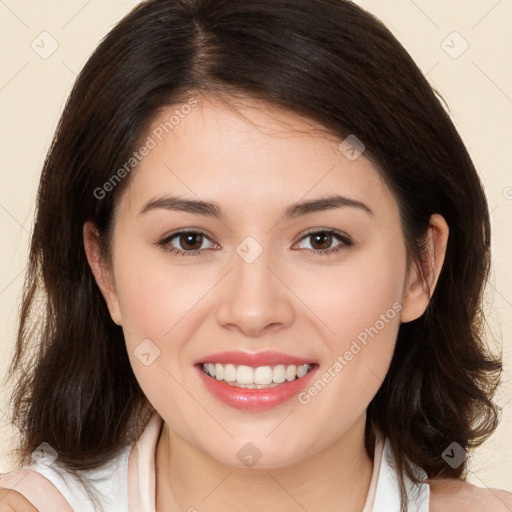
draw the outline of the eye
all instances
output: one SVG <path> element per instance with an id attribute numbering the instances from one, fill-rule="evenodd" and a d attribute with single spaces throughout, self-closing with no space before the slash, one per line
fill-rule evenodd
<path id="1" fill-rule="evenodd" d="M 157 245 L 163 247 L 171 253 L 180 256 L 189 256 L 198 254 L 206 248 L 203 245 L 205 241 L 209 239 L 206 234 L 200 231 L 181 231 L 170 235 L 157 243 Z M 173 243 L 182 247 L 180 248 L 174 247 Z"/>
<path id="2" fill-rule="evenodd" d="M 306 249 L 320 255 L 323 255 L 335 253 L 350 247 L 354 244 L 349 237 L 341 233 L 330 230 L 318 230 L 307 233 L 298 243 L 311 238 L 310 247 L 306 247 Z M 332 245 L 337 239 L 341 243 L 339 243 L 333 247 Z"/>
<path id="3" fill-rule="evenodd" d="M 211 247 L 204 247 L 205 241 L 209 241 L 209 237 L 202 231 L 180 231 L 172 234 L 157 242 L 157 245 L 168 251 L 172 254 L 180 256 L 194 256 L 199 254 L 206 249 L 219 246 L 212 243 Z M 310 232 L 301 238 L 299 244 L 308 239 L 311 239 L 310 247 L 305 247 L 306 250 L 316 255 L 325 255 L 335 253 L 350 247 L 354 244 L 349 237 L 336 231 L 330 230 L 317 230 Z M 336 245 L 332 246 L 336 241 L 340 242 Z"/>

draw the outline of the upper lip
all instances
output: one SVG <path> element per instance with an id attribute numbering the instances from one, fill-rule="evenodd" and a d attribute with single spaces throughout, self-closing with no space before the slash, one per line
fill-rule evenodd
<path id="1" fill-rule="evenodd" d="M 204 357 L 197 361 L 196 364 L 205 363 L 215 363 L 241 365 L 256 367 L 261 366 L 274 366 L 279 364 L 292 365 L 315 364 L 314 361 L 278 352 L 274 351 L 265 351 L 254 353 L 239 351 L 227 351 L 212 354 Z"/>

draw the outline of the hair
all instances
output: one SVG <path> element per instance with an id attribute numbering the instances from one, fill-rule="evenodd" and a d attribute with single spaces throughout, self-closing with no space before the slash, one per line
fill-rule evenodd
<path id="1" fill-rule="evenodd" d="M 475 449 L 493 433 L 499 422 L 499 409 L 492 399 L 501 379 L 501 357 L 490 352 L 485 339 L 482 297 L 490 266 L 490 219 L 485 194 L 471 158 L 439 97 L 410 56 L 380 20 L 347 0 L 147 0 L 136 7 L 107 34 L 81 71 L 65 106 L 43 167 L 37 198 L 37 206 L 15 350 L 7 376 L 14 382 L 11 400 L 12 421 L 23 435 L 15 451 L 18 464 L 24 465 L 40 442 L 47 442 L 59 453 L 59 460 L 70 472 L 98 467 L 136 439 L 154 411 L 140 387 L 130 365 L 122 329 L 114 324 L 87 262 L 83 242 L 83 224 L 92 220 L 100 232 L 103 254 L 108 258 L 115 207 L 131 178 L 130 172 L 101 197 L 97 193 L 133 155 L 155 117 L 165 108 L 185 102 L 194 95 L 211 96 L 232 105 L 236 97 L 257 99 L 315 121 L 340 139 L 353 134 L 365 144 L 365 153 L 397 199 L 409 261 L 427 273 L 425 242 L 431 213 L 439 213 L 446 219 L 450 232 L 443 268 L 425 313 L 415 321 L 401 324 L 391 365 L 382 385 L 367 408 L 366 448 L 371 457 L 377 428 L 389 439 L 398 472 L 403 511 L 408 497 L 403 475 L 419 483 L 413 464 L 423 468 L 429 479 L 461 477 L 467 473 L 467 460 L 454 469 L 443 460 L 442 452 L 454 441 L 466 450 Z"/>

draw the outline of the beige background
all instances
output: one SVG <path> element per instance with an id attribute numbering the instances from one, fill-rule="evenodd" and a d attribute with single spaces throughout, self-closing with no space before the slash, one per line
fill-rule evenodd
<path id="1" fill-rule="evenodd" d="M 512 0 L 362 0 L 357 2 L 383 20 L 408 50 L 436 89 L 440 91 L 450 107 L 452 117 L 465 141 L 485 184 L 492 213 L 494 270 L 487 297 L 489 336 L 504 351 L 505 373 L 498 401 L 503 408 L 502 422 L 497 432 L 473 457 L 469 479 L 474 484 L 512 490 L 512 267 L 511 247 L 512 191 L 512 47 L 510 33 L 512 18 Z M 12 350 L 39 173 L 66 98 L 79 71 L 100 40 L 119 19 L 139 2 L 135 0 L 37 0 L 0 0 L 0 41 L 2 48 L 2 65 L 0 69 L 0 142 L 1 146 L 0 189 L 0 223 L 2 246 L 0 253 L 0 378 L 3 379 Z M 15 433 L 6 422 L 5 388 L 0 388 L 0 472 L 11 468 L 5 452 L 13 444 Z M 56 44 L 59 48 L 48 55 Z"/>

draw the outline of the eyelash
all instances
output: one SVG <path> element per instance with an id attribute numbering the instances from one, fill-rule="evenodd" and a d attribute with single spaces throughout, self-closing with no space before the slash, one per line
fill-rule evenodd
<path id="1" fill-rule="evenodd" d="M 322 256 L 334 254 L 346 249 L 351 248 L 353 244 L 352 240 L 341 232 L 330 230 L 320 230 L 316 229 L 308 232 L 299 240 L 299 242 L 313 235 L 317 234 L 332 235 L 342 243 L 331 249 L 324 250 L 304 249 L 308 252 L 314 253 L 314 256 L 318 255 Z M 205 250 L 201 249 L 193 251 L 184 251 L 173 247 L 169 247 L 170 242 L 181 235 L 186 234 L 192 234 L 201 235 L 209 239 L 208 235 L 204 232 L 200 230 L 183 230 L 172 234 L 157 242 L 156 245 L 163 248 L 172 254 L 178 256 L 194 256 L 199 254 Z"/>

